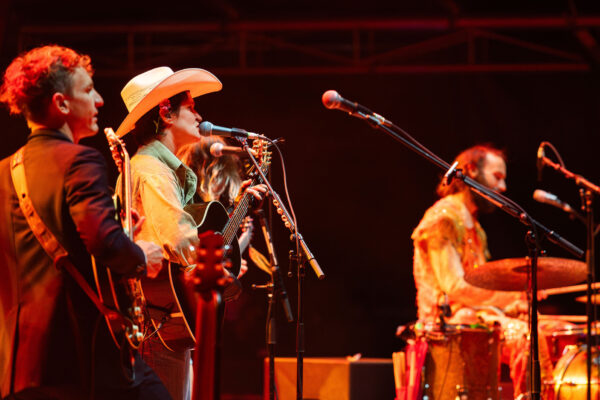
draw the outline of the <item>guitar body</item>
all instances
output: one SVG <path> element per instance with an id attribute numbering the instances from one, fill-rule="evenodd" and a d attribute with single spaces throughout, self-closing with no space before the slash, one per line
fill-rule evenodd
<path id="1" fill-rule="evenodd" d="M 155 331 L 158 328 L 157 335 L 165 347 L 173 351 L 179 351 L 193 348 L 196 342 L 194 332 L 198 304 L 197 295 L 193 290 L 185 276 L 193 272 L 193 268 L 187 271 L 179 264 L 165 261 L 165 266 L 157 278 L 151 279 L 146 278 L 142 279 L 143 292 L 146 300 L 146 309 Z M 221 203 L 215 201 L 207 203 L 186 205 L 185 210 L 193 216 L 198 225 L 199 234 L 210 231 L 220 233 L 230 219 L 227 212 Z M 232 261 L 232 268 L 228 268 L 233 275 L 237 276 L 241 263 L 241 256 L 237 239 L 232 241 L 231 247 L 225 256 Z"/>
<path id="2" fill-rule="evenodd" d="M 135 279 L 125 279 L 117 274 L 111 273 L 110 269 L 97 264 L 96 260 L 92 257 L 93 272 L 97 290 L 100 301 L 109 308 L 121 312 L 126 318 L 128 324 L 124 327 L 119 320 L 112 320 L 105 316 L 109 331 L 117 347 L 121 348 L 127 341 L 132 348 L 137 349 L 143 339 L 143 328 L 144 318 L 143 314 L 144 304 L 143 294 L 141 294 L 141 289 L 140 282 Z"/>
<path id="3" fill-rule="evenodd" d="M 202 233 L 207 231 L 211 231 L 222 234 L 229 221 L 229 216 L 224 206 L 219 201 L 212 201 L 207 203 L 191 204 L 185 207 L 185 211 L 192 215 L 197 225 L 198 232 Z M 237 235 L 231 242 L 229 249 L 224 256 L 229 259 L 231 263 L 229 270 L 236 278 L 240 271 L 241 263 L 241 254 Z"/>
<path id="4" fill-rule="evenodd" d="M 146 300 L 146 310 L 157 335 L 165 347 L 172 351 L 181 351 L 195 347 L 195 340 L 193 331 L 195 324 L 195 316 L 197 305 L 197 299 L 185 277 L 188 272 L 178 264 L 165 261 L 165 265 L 158 277 L 153 279 L 145 278 L 141 280 Z"/>

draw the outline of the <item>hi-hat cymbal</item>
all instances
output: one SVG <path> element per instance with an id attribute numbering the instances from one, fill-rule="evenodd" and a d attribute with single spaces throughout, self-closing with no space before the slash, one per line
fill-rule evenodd
<path id="1" fill-rule="evenodd" d="M 600 294 L 593 294 L 592 297 L 592 304 L 600 304 Z M 575 301 L 583 303 L 587 303 L 587 297 L 585 294 L 584 296 L 580 296 L 575 298 Z"/>
<path id="2" fill-rule="evenodd" d="M 506 291 L 527 291 L 527 272 L 530 267 L 530 258 L 512 258 L 493 261 L 476 267 L 465 273 L 465 280 L 475 286 L 487 289 Z M 587 268 L 585 263 L 577 260 L 551 257 L 539 257 L 538 262 L 538 290 L 567 286 L 586 280 Z"/>

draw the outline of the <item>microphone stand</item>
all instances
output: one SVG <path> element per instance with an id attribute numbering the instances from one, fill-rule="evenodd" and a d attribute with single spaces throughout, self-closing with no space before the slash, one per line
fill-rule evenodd
<path id="1" fill-rule="evenodd" d="M 270 259 L 271 271 L 271 282 L 265 286 L 253 285 L 254 289 L 265 288 L 268 290 L 268 297 L 267 328 L 266 338 L 269 363 L 269 400 L 274 400 L 276 391 L 275 378 L 275 357 L 276 335 L 276 311 L 277 297 L 280 300 L 284 309 L 288 323 L 294 320 L 286 290 L 281 275 L 270 230 L 263 209 L 260 209 L 255 212 L 259 220 Z"/>
<path id="2" fill-rule="evenodd" d="M 530 290 L 537 290 L 537 257 L 540 247 L 540 238 L 536 233 L 540 232 L 549 240 L 579 258 L 583 256 L 583 251 L 556 233 L 535 220 L 520 206 L 512 200 L 464 175 L 460 169 L 456 169 L 456 163 L 451 166 L 413 138 L 402 129 L 380 115 L 375 113 L 367 114 L 360 111 L 353 111 L 348 114 L 364 120 L 375 129 L 379 129 L 429 161 L 446 171 L 445 175 L 448 183 L 454 178 L 461 179 L 470 189 L 530 228 L 531 235 L 528 231 L 527 239 L 528 247 L 536 250 L 531 252 L 531 279 Z M 540 400 L 540 369 L 539 364 L 537 314 L 537 292 L 532 292 L 530 327 L 530 352 L 533 366 L 532 370 L 530 400 Z"/>
<path id="3" fill-rule="evenodd" d="M 285 225 L 291 232 L 291 239 L 296 241 L 297 245 L 296 252 L 290 255 L 290 261 L 297 261 L 298 296 L 297 301 L 298 302 L 296 338 L 297 366 L 297 400 L 303 400 L 303 369 L 304 345 L 304 316 L 303 293 L 303 286 L 305 274 L 305 264 L 307 261 L 320 281 L 324 279 L 325 275 L 316 259 L 310 250 L 300 232 L 298 232 L 296 225 L 292 217 L 285 207 L 279 196 L 275 191 L 267 179 L 253 155 L 246 139 L 242 138 L 237 138 L 261 177 L 262 181 L 267 187 L 273 202 Z"/>
<path id="4" fill-rule="evenodd" d="M 585 178 L 568 170 L 563 166 L 554 162 L 543 155 L 540 159 L 542 166 L 547 166 L 557 171 L 567 178 L 573 180 L 580 188 L 583 207 L 586 213 L 586 223 L 587 253 L 586 261 L 588 266 L 586 296 L 586 327 L 587 331 L 586 342 L 586 349 L 587 395 L 586 399 L 591 400 L 592 351 L 592 341 L 597 342 L 598 338 L 592 339 L 595 329 L 592 330 L 592 321 L 595 321 L 597 307 L 592 303 L 593 285 L 595 281 L 595 232 L 593 206 L 593 194 L 600 194 L 600 187 L 592 183 Z M 594 348 L 598 348 L 596 342 Z"/>

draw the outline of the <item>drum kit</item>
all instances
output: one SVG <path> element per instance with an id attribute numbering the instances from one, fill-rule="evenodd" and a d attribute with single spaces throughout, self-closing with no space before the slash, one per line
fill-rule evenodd
<path id="1" fill-rule="evenodd" d="M 426 354 L 418 368 L 423 372 L 417 375 L 421 382 L 408 382 L 399 399 L 456 400 L 498 400 L 509 397 L 502 396 L 499 383 L 502 334 L 500 326 L 435 324 L 430 326 L 415 326 L 413 330 L 417 339 L 409 341 L 409 347 L 421 342 Z M 587 386 L 586 361 L 586 345 L 587 331 L 585 327 L 586 317 L 577 315 L 562 316 L 558 315 L 540 316 L 539 331 L 545 338 L 554 368 L 551 378 L 545 377 L 542 383 L 542 400 L 586 400 Z M 505 291 L 527 291 L 527 274 L 529 266 L 527 258 L 513 258 L 489 262 L 465 272 L 465 280 L 471 284 L 485 289 Z M 585 291 L 587 284 L 575 285 L 587 279 L 587 267 L 584 262 L 568 259 L 544 257 L 538 259 L 538 288 L 543 296 Z M 592 398 L 596 400 L 599 390 L 600 349 L 593 348 L 591 390 Z M 595 332 L 600 332 L 600 321 L 593 324 L 592 336 L 597 337 Z M 600 293 L 591 299 L 596 305 L 600 300 Z M 588 299 L 584 296 L 575 299 L 584 302 Z M 411 369 L 416 367 L 407 362 L 406 368 Z M 418 391 L 406 390 L 418 386 Z M 600 288 L 600 284 L 594 284 L 593 289 Z M 404 384 L 400 377 L 400 387 Z"/>

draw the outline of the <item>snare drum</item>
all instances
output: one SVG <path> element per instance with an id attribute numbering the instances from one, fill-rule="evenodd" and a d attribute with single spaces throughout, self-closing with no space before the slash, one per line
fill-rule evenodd
<path id="1" fill-rule="evenodd" d="M 423 395 L 430 400 L 454 400 L 463 396 L 471 400 L 500 400 L 499 384 L 500 362 L 500 329 L 472 328 L 458 325 L 449 325 L 443 332 L 439 328 L 423 332 L 428 345 L 423 386 Z"/>
<path id="2" fill-rule="evenodd" d="M 545 399 L 564 400 L 586 400 L 587 394 L 586 345 L 570 346 L 565 348 L 565 353 L 557 363 L 553 373 L 553 380 L 544 384 Z M 600 356 L 597 348 L 592 351 L 591 397 L 596 398 L 598 391 L 599 376 L 598 372 Z"/>

